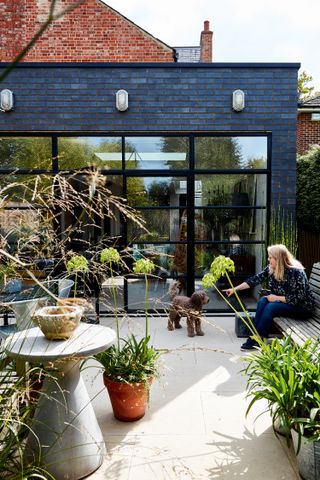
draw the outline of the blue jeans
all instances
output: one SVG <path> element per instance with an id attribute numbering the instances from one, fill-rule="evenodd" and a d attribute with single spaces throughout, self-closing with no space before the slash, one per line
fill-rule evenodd
<path id="1" fill-rule="evenodd" d="M 253 322 L 260 336 L 266 336 L 273 319 L 278 316 L 282 316 L 294 318 L 306 319 L 310 317 L 310 313 L 304 309 L 297 306 L 292 306 L 285 303 L 279 302 L 270 302 L 264 297 L 258 301 L 255 318 Z"/>

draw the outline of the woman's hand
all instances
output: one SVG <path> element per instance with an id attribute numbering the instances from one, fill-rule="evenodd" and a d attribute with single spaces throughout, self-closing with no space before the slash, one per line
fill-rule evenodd
<path id="1" fill-rule="evenodd" d="M 228 297 L 232 296 L 234 293 L 234 289 L 230 288 L 229 289 L 225 289 L 221 291 L 224 292 L 227 296 Z"/>
<path id="2" fill-rule="evenodd" d="M 266 297 L 269 302 L 281 302 L 285 303 L 285 297 L 283 296 L 279 296 L 274 294 L 270 294 L 265 297 L 265 299 Z"/>

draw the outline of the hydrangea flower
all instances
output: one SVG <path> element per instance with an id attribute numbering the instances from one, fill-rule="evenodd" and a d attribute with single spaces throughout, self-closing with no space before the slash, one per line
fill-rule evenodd
<path id="1" fill-rule="evenodd" d="M 86 273 L 89 269 L 89 265 L 88 261 L 84 256 L 80 255 L 77 255 L 73 257 L 67 262 L 67 268 L 68 272 L 81 272 Z"/>
<path id="2" fill-rule="evenodd" d="M 151 260 L 147 259 L 140 259 L 136 261 L 135 260 L 133 267 L 133 271 L 138 274 L 151 274 L 155 269 L 155 265 Z"/>
<path id="3" fill-rule="evenodd" d="M 227 272 L 235 272 L 235 268 L 233 260 L 232 260 L 228 257 L 226 257 L 221 255 L 217 257 L 216 257 L 212 263 L 210 268 L 210 272 L 216 277 L 216 282 L 221 276 L 226 275 Z"/>
<path id="4" fill-rule="evenodd" d="M 109 247 L 102 250 L 100 256 L 100 262 L 103 263 L 119 263 L 120 261 L 120 255 L 118 251 L 114 248 L 113 247 Z"/>
<path id="5" fill-rule="evenodd" d="M 204 275 L 202 279 L 202 284 L 205 289 L 210 289 L 208 288 L 214 287 L 215 284 L 217 280 L 216 276 L 211 273 L 208 273 Z"/>

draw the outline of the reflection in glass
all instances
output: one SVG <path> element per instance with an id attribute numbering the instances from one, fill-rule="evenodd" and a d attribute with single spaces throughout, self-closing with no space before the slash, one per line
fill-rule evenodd
<path id="1" fill-rule="evenodd" d="M 189 161 L 189 154 L 188 139 L 183 137 L 126 137 L 125 142 L 125 150 L 126 168 L 129 169 L 187 169 Z"/>
<path id="2" fill-rule="evenodd" d="M 150 310 L 168 310 L 170 305 L 169 290 L 172 279 L 154 277 L 149 279 L 148 283 L 149 289 L 149 293 L 148 306 Z M 128 279 L 128 308 L 131 310 L 141 310 L 141 313 L 144 314 L 145 306 L 145 283 L 144 279 L 139 278 L 135 279 Z"/>
<path id="3" fill-rule="evenodd" d="M 195 167 L 209 169 L 222 169 L 267 168 L 267 137 L 261 137 L 256 136 L 252 137 L 195 137 Z"/>
<path id="4" fill-rule="evenodd" d="M 195 239 L 199 241 L 214 241 L 227 240 L 235 242 L 242 241 L 258 240 L 263 241 L 265 237 L 266 213 L 266 209 L 234 209 L 206 208 L 204 209 L 199 209 L 195 211 Z"/>
<path id="5" fill-rule="evenodd" d="M 246 206 L 266 206 L 267 178 L 266 174 L 227 174 L 209 175 L 195 175 L 195 206 L 232 206 L 237 207 Z"/>
<path id="6" fill-rule="evenodd" d="M 127 181 L 127 192 L 128 204 L 131 206 L 184 206 L 186 203 L 187 186 L 185 177 L 130 177 Z"/>
<path id="7" fill-rule="evenodd" d="M 39 169 L 52 170 L 52 153 L 51 138 L 43 137 L 2 137 L 0 140 L 0 169 L 9 169 L 13 168 L 26 169 Z"/>
<path id="8" fill-rule="evenodd" d="M 91 166 L 95 166 L 101 169 L 121 169 L 122 165 L 122 146 L 121 137 L 62 137 L 58 139 L 59 159 L 59 169 L 76 169 Z"/>
<path id="9" fill-rule="evenodd" d="M 237 282 L 238 277 L 244 279 L 258 272 L 262 269 L 262 263 L 265 253 L 265 248 L 264 244 L 249 244 L 231 243 L 229 244 L 210 244 L 212 245 L 203 244 L 195 246 L 195 255 L 196 275 L 201 276 L 209 272 L 211 264 L 215 257 L 221 255 L 228 256 L 234 261 L 236 270 L 234 277 Z"/>
<path id="10" fill-rule="evenodd" d="M 139 215 L 145 222 L 144 226 L 149 231 L 147 231 L 136 223 L 130 220 L 127 221 L 128 242 L 139 241 L 175 241 L 186 240 L 186 215 L 182 219 L 183 212 L 180 210 L 172 210 L 159 209 L 155 210 L 143 210 L 139 211 Z M 184 232 L 183 238 L 180 238 L 182 234 L 182 229 Z"/>
<path id="11" fill-rule="evenodd" d="M 117 305 L 117 309 L 124 309 L 124 285 L 125 279 L 121 276 L 116 276 L 112 279 L 107 277 L 102 283 L 101 292 L 99 296 L 100 306 L 100 310 L 105 310 L 114 312 Z M 116 299 L 116 306 L 114 300 L 112 289 L 114 287 Z"/>
<path id="12" fill-rule="evenodd" d="M 3 204 L 0 213 L 0 233 L 2 245 L 14 252 L 18 247 L 21 254 L 35 258 L 39 256 L 47 255 L 47 250 L 55 241 L 54 233 L 52 222 L 52 216 L 48 212 L 47 205 L 52 203 L 50 196 L 52 185 L 52 176 L 43 174 L 39 175 L 11 174 L 6 175 L 0 175 L 0 188 L 2 195 Z"/>
<path id="13" fill-rule="evenodd" d="M 132 255 L 134 260 L 137 260 L 141 258 L 149 258 L 154 262 L 157 268 L 155 274 L 164 277 L 177 276 L 177 274 L 186 274 L 187 260 L 186 251 L 187 245 L 183 244 L 163 244 L 159 245 L 155 244 L 140 244 L 136 243 L 132 245 Z"/>

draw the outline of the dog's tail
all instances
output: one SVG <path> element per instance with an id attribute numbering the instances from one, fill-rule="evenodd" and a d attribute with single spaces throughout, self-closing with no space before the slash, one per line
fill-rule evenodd
<path id="1" fill-rule="evenodd" d="M 177 296 L 180 295 L 180 294 L 182 290 L 182 285 L 180 281 L 176 281 L 172 283 L 172 284 L 169 288 L 169 289 L 168 293 L 171 301 Z"/>

